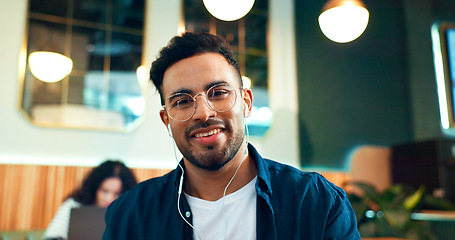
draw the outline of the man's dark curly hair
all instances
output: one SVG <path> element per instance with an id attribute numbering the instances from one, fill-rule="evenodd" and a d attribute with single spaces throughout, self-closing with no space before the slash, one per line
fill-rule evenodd
<path id="1" fill-rule="evenodd" d="M 178 61 L 203 53 L 216 53 L 220 54 L 225 58 L 229 65 L 233 66 L 236 70 L 241 85 L 242 82 L 239 67 L 234 54 L 230 48 L 228 43 L 224 38 L 203 32 L 184 32 L 182 35 L 173 37 L 166 46 L 161 49 L 157 58 L 151 65 L 150 78 L 160 95 L 161 99 L 161 104 L 164 105 L 164 101 L 162 93 L 162 87 L 164 74 L 166 70 Z"/>
<path id="2" fill-rule="evenodd" d="M 86 177 L 83 182 L 81 186 L 68 196 L 84 205 L 91 205 L 96 203 L 96 193 L 102 182 L 108 178 L 115 177 L 120 179 L 122 183 L 122 189 L 121 193 L 123 193 L 135 186 L 137 182 L 136 178 L 133 172 L 120 161 L 112 160 L 108 160 L 93 169 Z"/>

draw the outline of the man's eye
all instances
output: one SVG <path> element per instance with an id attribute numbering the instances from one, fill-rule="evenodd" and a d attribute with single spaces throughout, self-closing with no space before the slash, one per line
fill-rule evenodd
<path id="1" fill-rule="evenodd" d="M 215 96 L 227 94 L 230 93 L 226 90 L 217 90 L 213 92 L 215 93 L 214 94 Z"/>
<path id="2" fill-rule="evenodd" d="M 192 105 L 193 101 L 191 98 L 187 97 L 181 97 L 183 98 L 178 98 L 173 102 L 172 107 L 180 108 L 184 108 L 189 107 Z"/>
<path id="3" fill-rule="evenodd" d="M 209 97 L 210 100 L 220 100 L 226 98 L 229 94 L 231 92 L 225 89 L 214 89 L 214 90 L 210 92 L 208 97 Z"/>

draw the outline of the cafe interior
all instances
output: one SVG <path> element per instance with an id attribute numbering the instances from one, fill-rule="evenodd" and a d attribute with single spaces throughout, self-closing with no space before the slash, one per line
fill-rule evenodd
<path id="1" fill-rule="evenodd" d="M 0 191 L 0 239 L 41 239 L 44 231 L 63 201 L 83 180 L 90 170 L 108 158 L 120 160 L 133 171 L 139 181 L 163 175 L 177 166 L 172 141 L 159 116 L 161 106 L 158 93 L 149 81 L 148 71 L 159 50 L 174 36 L 185 31 L 205 31 L 225 37 L 233 49 L 239 62 L 244 86 L 252 89 L 254 98 L 252 115 L 247 119 L 249 140 L 264 157 L 288 164 L 305 171 L 316 171 L 347 192 L 356 213 L 362 239 L 455 239 L 455 86 L 455 0 L 272 0 L 220 1 L 222 6 L 211 5 L 208 0 L 30 0 L 18 1 L 0 0 Z M 396 219 L 405 219 L 398 225 Z"/>

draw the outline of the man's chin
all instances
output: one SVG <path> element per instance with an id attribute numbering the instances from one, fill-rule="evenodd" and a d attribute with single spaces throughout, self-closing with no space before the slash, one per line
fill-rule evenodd
<path id="1" fill-rule="evenodd" d="M 186 159 L 195 166 L 201 169 L 207 170 L 210 171 L 216 171 L 220 169 L 228 163 L 231 160 L 226 158 L 225 154 L 222 154 L 222 152 L 218 150 L 212 150 L 207 152 L 196 155 L 194 155 L 186 156 Z"/>
<path id="2" fill-rule="evenodd" d="M 226 165 L 227 162 L 222 162 L 220 163 L 213 163 L 209 165 L 200 165 L 199 168 L 209 171 L 215 172 L 216 171 L 217 171 Z"/>

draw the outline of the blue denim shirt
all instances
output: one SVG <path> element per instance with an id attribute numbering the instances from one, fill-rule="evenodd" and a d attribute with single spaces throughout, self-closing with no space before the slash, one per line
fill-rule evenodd
<path id="1" fill-rule="evenodd" d="M 329 182 L 318 173 L 303 172 L 290 166 L 262 158 L 252 145 L 248 145 L 250 156 L 255 160 L 258 171 L 258 180 L 256 184 L 257 200 L 257 240 L 280 239 L 284 240 L 295 239 L 347 239 L 351 240 L 360 238 L 356 223 L 356 217 L 345 193 L 342 189 Z M 106 224 L 103 240 L 126 239 L 142 240 L 159 239 L 193 239 L 193 230 L 180 216 L 177 209 L 178 188 L 181 171 L 178 167 L 164 176 L 147 180 L 122 195 L 110 205 L 105 216 Z M 192 220 L 191 208 L 182 193 L 180 203 L 180 208 L 183 215 L 191 224 Z"/>

